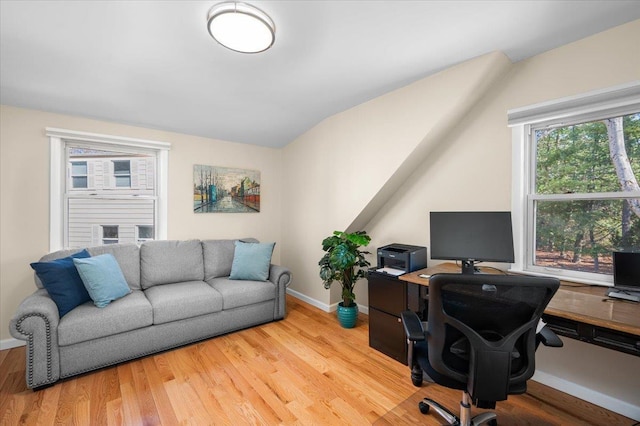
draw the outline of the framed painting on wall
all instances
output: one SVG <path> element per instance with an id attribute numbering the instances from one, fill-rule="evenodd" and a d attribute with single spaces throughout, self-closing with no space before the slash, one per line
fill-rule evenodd
<path id="1" fill-rule="evenodd" d="M 194 213 L 254 213 L 260 211 L 260 171 L 202 165 L 194 165 L 193 174 L 193 187 Z"/>

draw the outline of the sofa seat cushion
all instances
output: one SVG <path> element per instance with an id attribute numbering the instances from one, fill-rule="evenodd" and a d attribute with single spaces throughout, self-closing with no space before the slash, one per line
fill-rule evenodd
<path id="1" fill-rule="evenodd" d="M 231 309 L 275 299 L 276 295 L 276 287 L 272 282 L 268 281 L 231 280 L 227 277 L 223 277 L 210 280 L 207 282 L 221 294 L 224 300 L 223 310 Z"/>
<path id="2" fill-rule="evenodd" d="M 153 320 L 154 324 L 160 324 L 217 312 L 221 311 L 223 307 L 223 296 L 217 291 L 203 281 L 191 281 L 161 285 L 156 285 L 144 291 L 153 309 Z"/>
<path id="3" fill-rule="evenodd" d="M 58 328 L 58 342 L 60 346 L 64 346 L 112 335 L 152 325 L 153 317 L 152 307 L 142 291 L 136 290 L 124 297 L 114 301 L 104 308 L 98 308 L 91 301 L 77 307 L 71 311 L 60 320 Z"/>

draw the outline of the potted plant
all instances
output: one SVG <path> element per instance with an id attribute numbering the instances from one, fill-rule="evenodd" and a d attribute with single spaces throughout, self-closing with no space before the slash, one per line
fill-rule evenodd
<path id="1" fill-rule="evenodd" d="M 338 281 L 342 286 L 342 301 L 338 305 L 338 318 L 342 326 L 346 328 L 354 328 L 357 319 L 358 311 L 355 301 L 354 286 L 359 279 L 365 277 L 370 263 L 364 257 L 370 252 L 360 250 L 360 248 L 368 245 L 371 239 L 364 230 L 351 233 L 334 231 L 333 235 L 324 239 L 321 244 L 325 254 L 319 262 L 320 270 L 319 274 L 324 284 L 325 289 L 329 289 L 334 281 Z"/>

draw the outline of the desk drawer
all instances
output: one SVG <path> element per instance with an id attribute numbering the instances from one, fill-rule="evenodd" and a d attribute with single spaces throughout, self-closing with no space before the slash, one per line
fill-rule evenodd
<path id="1" fill-rule="evenodd" d="M 575 339 L 600 346 L 630 354 L 640 356 L 640 337 L 619 331 L 603 328 L 588 324 L 549 315 L 543 315 L 543 319 L 552 330 L 558 335 Z"/>
<path id="2" fill-rule="evenodd" d="M 407 363 L 407 344 L 403 325 L 400 318 L 386 313 L 370 307 L 369 314 L 369 346 L 381 352 L 406 365 Z"/>
<path id="3" fill-rule="evenodd" d="M 635 355 L 640 356 L 640 337 L 631 335 L 629 334 L 601 328 L 595 326 L 593 332 L 592 342 L 596 344 L 623 352 Z"/>
<path id="4" fill-rule="evenodd" d="M 368 277 L 369 293 L 369 307 L 378 309 L 392 315 L 399 317 L 401 312 L 407 309 L 406 283 L 395 278 L 389 278 L 375 274 L 370 273 Z"/>

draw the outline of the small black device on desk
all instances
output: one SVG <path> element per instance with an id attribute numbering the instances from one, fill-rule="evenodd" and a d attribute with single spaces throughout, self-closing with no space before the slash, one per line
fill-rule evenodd
<path id="1" fill-rule="evenodd" d="M 400 275 L 422 269 L 427 267 L 427 248 L 423 246 L 418 246 L 395 243 L 378 248 L 377 253 L 377 267 L 376 272 L 386 273 L 392 275 Z"/>

